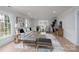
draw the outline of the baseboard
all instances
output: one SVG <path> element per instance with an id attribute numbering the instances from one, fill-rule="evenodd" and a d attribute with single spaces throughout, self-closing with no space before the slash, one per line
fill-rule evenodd
<path id="1" fill-rule="evenodd" d="M 69 41 L 75 45 L 78 45 L 75 37 L 74 37 L 69 33 L 65 31 L 64 33 L 64 37 L 69 40 Z"/>
<path id="2" fill-rule="evenodd" d="M 13 41 L 14 39 L 13 38 L 15 37 L 10 36 L 12 37 L 3 38 L 5 39 L 0 40 L 0 47 L 1 47 Z"/>

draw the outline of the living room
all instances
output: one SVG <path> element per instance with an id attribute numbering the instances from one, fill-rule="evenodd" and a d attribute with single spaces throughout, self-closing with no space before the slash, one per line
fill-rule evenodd
<path id="1" fill-rule="evenodd" d="M 79 43 L 78 36 L 79 32 L 78 34 L 78 23 L 79 7 L 69 6 L 0 6 L 0 51 L 1 51 L 5 52 L 4 51 L 16 52 L 20 51 L 18 52 L 48 52 L 50 51 L 55 52 L 60 51 L 64 52 L 73 51 L 79 51 L 78 48 Z M 41 39 L 44 40 L 43 43 L 40 43 L 39 42 Z M 43 46 L 42 48 L 38 46 Z M 47 43 L 44 44 L 44 42 L 45 42 Z M 46 40 L 49 39 L 51 40 Z M 64 48 L 67 47 L 66 49 Z"/>

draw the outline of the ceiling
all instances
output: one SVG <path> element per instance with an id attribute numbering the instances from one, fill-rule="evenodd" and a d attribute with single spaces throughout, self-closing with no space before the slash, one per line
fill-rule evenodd
<path id="1" fill-rule="evenodd" d="M 52 18 L 57 16 L 66 10 L 72 7 L 70 6 L 10 6 L 12 7 L 8 7 L 10 8 L 16 11 L 17 11 L 22 14 L 26 16 L 28 16 L 32 18 L 37 19 L 43 20 L 52 19 Z"/>

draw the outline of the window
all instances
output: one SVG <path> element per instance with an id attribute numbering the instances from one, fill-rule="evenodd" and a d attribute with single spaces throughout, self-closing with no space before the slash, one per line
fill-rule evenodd
<path id="1" fill-rule="evenodd" d="M 8 15 L 0 14 L 0 37 L 3 37 L 11 34 L 11 26 L 10 19 Z"/>
<path id="2" fill-rule="evenodd" d="M 38 23 L 38 25 L 42 28 L 40 29 L 44 29 L 45 31 L 46 27 L 46 26 L 50 25 L 49 24 L 48 20 L 39 20 Z"/>

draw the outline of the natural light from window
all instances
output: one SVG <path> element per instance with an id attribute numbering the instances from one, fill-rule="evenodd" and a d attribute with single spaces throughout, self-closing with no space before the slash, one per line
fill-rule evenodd
<path id="1" fill-rule="evenodd" d="M 8 15 L 0 14 L 0 38 L 5 37 L 11 34 L 11 26 L 10 19 Z"/>

